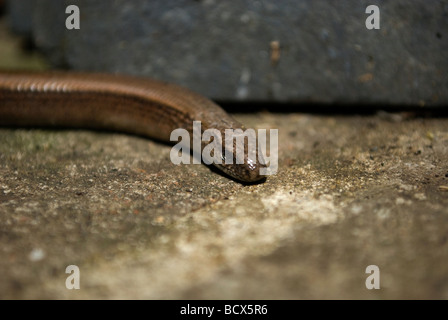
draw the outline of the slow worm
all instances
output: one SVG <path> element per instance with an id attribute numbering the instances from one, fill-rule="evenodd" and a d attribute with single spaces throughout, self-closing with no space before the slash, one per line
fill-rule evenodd
<path id="1" fill-rule="evenodd" d="M 216 104 L 207 98 L 182 87 L 150 79 L 121 75 L 66 72 L 0 72 L 0 125 L 13 126 L 48 126 L 113 130 L 140 135 L 159 140 L 169 142 L 171 133 L 174 129 L 183 128 L 192 133 L 192 121 L 201 121 L 203 131 L 209 128 L 218 129 L 224 135 L 224 129 L 245 128 Z M 221 170 L 239 181 L 250 182 L 261 180 L 264 176 L 260 174 L 261 165 L 257 158 L 256 163 L 245 157 L 243 164 L 224 164 L 214 164 Z M 235 143 L 233 153 L 237 151 Z"/>

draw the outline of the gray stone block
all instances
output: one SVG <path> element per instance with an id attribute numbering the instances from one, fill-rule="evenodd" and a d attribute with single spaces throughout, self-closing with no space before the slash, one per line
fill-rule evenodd
<path id="1" fill-rule="evenodd" d="M 32 19 L 34 4 L 34 0 L 20 0 L 12 1 L 10 0 L 6 2 L 6 5 L 9 17 L 9 24 L 12 30 L 17 33 L 21 34 L 30 35 L 32 28 Z"/>
<path id="2" fill-rule="evenodd" d="M 332 1 L 314 0 L 256 1 L 252 0 L 236 1 L 191 0 L 147 1 L 36 0 L 33 12 L 33 35 L 38 45 L 50 54 L 53 63 L 83 70 L 127 73 L 152 77 L 180 84 L 218 100 L 338 103 L 355 103 L 401 105 L 442 106 L 448 103 L 448 5 L 445 1 L 406 0 L 384 1 L 376 0 L 362 1 L 348 0 Z M 81 30 L 65 30 L 65 5 L 77 4 L 81 11 Z M 368 30 L 365 26 L 367 5 L 379 5 L 380 13 L 380 30 Z M 272 45 L 276 40 L 279 45 L 279 60 L 274 64 Z M 25 0 L 14 0 L 12 6 Z"/>

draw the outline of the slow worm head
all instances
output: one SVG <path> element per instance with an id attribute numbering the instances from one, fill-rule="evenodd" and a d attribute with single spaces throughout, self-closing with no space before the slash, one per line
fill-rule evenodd
<path id="1" fill-rule="evenodd" d="M 65 72 L 0 72 L 0 125 L 15 126 L 49 126 L 114 130 L 146 136 L 155 139 L 169 142 L 171 133 L 174 129 L 183 128 L 192 133 L 192 121 L 201 121 L 202 132 L 208 129 L 216 129 L 220 131 L 224 140 L 226 129 L 245 129 L 242 125 L 212 101 L 201 95 L 179 86 L 145 78 L 120 75 Z M 263 166 L 259 160 L 262 156 L 257 153 L 255 162 L 248 157 L 247 143 L 243 145 L 244 164 L 228 164 L 224 161 L 220 164 L 215 164 L 218 168 L 235 179 L 245 182 L 255 182 L 264 178 L 260 171 Z M 234 144 L 230 154 L 235 155 L 241 146 Z M 225 152 L 223 144 L 223 156 Z"/>

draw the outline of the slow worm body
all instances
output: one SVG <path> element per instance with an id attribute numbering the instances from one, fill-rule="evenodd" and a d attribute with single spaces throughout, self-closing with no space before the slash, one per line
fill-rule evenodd
<path id="1" fill-rule="evenodd" d="M 168 142 L 172 131 L 181 127 L 192 133 L 192 121 L 201 121 L 202 131 L 211 128 L 219 130 L 224 135 L 225 129 L 245 128 L 216 104 L 207 98 L 182 87 L 150 79 L 122 75 L 63 72 L 0 72 L 0 125 L 15 126 L 50 126 L 74 128 L 103 129 L 125 132 Z M 246 157 L 243 164 L 224 164 L 214 164 L 222 171 L 236 179 L 245 182 L 259 181 L 264 177 L 260 173 L 261 165 L 259 161 L 254 162 Z"/>

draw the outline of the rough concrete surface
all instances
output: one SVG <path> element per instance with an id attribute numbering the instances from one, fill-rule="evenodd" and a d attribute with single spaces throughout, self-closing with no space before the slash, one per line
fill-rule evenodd
<path id="1" fill-rule="evenodd" d="M 202 165 L 174 166 L 169 160 L 170 147 L 140 138 L 117 134 L 78 131 L 0 130 L 0 200 L 1 270 L 0 294 L 1 298 L 162 298 L 186 298 L 303 299 L 326 298 L 334 299 L 448 298 L 447 250 L 448 214 L 448 121 L 444 119 L 410 119 L 391 121 L 380 116 L 321 116 L 306 114 L 258 114 L 237 116 L 249 126 L 280 128 L 279 173 L 261 184 L 245 186 L 230 180 Z M 72 291 L 65 288 L 65 267 L 75 264 L 81 269 L 81 290 Z M 365 286 L 367 265 L 377 265 L 381 272 L 381 289 L 370 291 Z"/>
<path id="2" fill-rule="evenodd" d="M 217 100 L 303 102 L 380 103 L 446 107 L 448 101 L 448 2 L 444 0 L 396 0 L 392 1 L 370 0 L 294 0 L 280 1 L 258 0 L 221 1 L 209 0 L 172 0 L 168 1 L 126 0 L 104 1 L 78 0 L 10 0 L 12 26 L 21 31 L 30 28 L 37 46 L 46 52 L 54 64 L 67 66 L 74 69 L 129 73 L 153 77 L 183 85 Z M 77 5 L 80 11 L 80 30 L 67 30 L 64 25 L 68 15 L 65 10 L 68 5 Z M 380 29 L 368 30 L 365 25 L 368 15 L 365 9 L 370 5 L 378 5 Z M 29 10 L 34 2 L 35 10 Z"/>
<path id="3" fill-rule="evenodd" d="M 259 185 L 243 185 L 228 179 L 205 165 L 174 166 L 169 159 L 170 146 L 123 133 L 0 128 L 0 299 L 356 299 L 448 299 L 448 118 L 418 116 L 413 113 L 377 113 L 370 115 L 338 115 L 302 113 L 274 113 L 264 112 L 234 115 L 250 128 L 279 129 L 279 172 Z M 70 265 L 79 266 L 81 275 L 80 290 L 67 290 L 65 268 Z M 380 268 L 380 289 L 367 290 L 365 269 L 371 264 Z"/>

